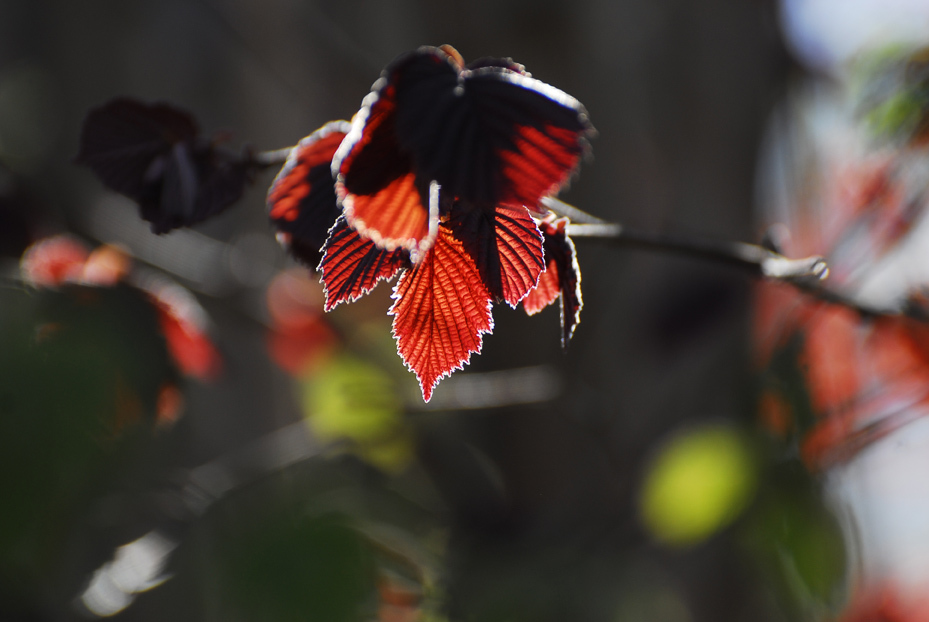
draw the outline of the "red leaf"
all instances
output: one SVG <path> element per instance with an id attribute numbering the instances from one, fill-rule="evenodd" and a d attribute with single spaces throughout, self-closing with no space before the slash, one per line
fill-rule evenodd
<path id="1" fill-rule="evenodd" d="M 319 266 L 326 297 L 325 310 L 330 311 L 341 302 L 353 302 L 373 289 L 380 280 L 390 280 L 401 270 L 411 265 L 403 249 L 388 251 L 377 247 L 373 241 L 362 237 L 340 217 L 332 229 L 323 250 L 324 254 Z"/>
<path id="2" fill-rule="evenodd" d="M 327 238 L 329 230 L 341 212 L 337 204 L 334 183 L 331 173 L 331 161 L 338 147 L 351 127 L 347 121 L 333 121 L 323 126 L 302 140 L 291 152 L 268 192 L 269 217 L 287 241 L 288 250 L 300 261 L 314 268 L 318 265 L 322 255 L 320 250 Z"/>
<path id="3" fill-rule="evenodd" d="M 323 287 L 306 271 L 298 267 L 283 271 L 275 276 L 266 290 L 266 303 L 271 324 L 267 339 L 270 356 L 282 369 L 297 377 L 313 370 L 328 359 L 338 344 L 338 337 L 322 315 Z"/>
<path id="4" fill-rule="evenodd" d="M 503 298 L 511 307 L 515 307 L 537 284 L 544 267 L 542 236 L 537 226 L 524 207 L 514 208 L 498 206 L 496 210 L 495 223 L 496 242 L 501 268 L 501 278 L 503 289 Z"/>
<path id="5" fill-rule="evenodd" d="M 569 222 L 566 217 L 556 220 L 547 219 L 540 222 L 546 259 L 546 271 L 541 275 L 538 286 L 527 295 L 523 302 L 524 310 L 531 316 L 561 297 L 561 306 L 562 347 L 566 349 L 580 320 L 580 312 L 583 307 L 580 284 L 581 280 L 579 267 L 573 243 L 566 233 L 566 227 Z"/>
<path id="6" fill-rule="evenodd" d="M 176 283 L 156 277 L 152 277 L 136 282 L 137 286 L 148 294 L 157 311 L 160 325 L 165 338 L 168 350 L 178 368 L 186 375 L 206 381 L 214 380 L 222 373 L 223 359 L 209 336 L 209 319 L 204 310 L 190 292 Z"/>
<path id="7" fill-rule="evenodd" d="M 502 150 L 503 175 L 507 182 L 508 191 L 500 197 L 501 203 L 536 206 L 543 196 L 556 195 L 577 168 L 582 150 L 576 131 L 551 125 L 544 125 L 540 128 L 529 126 L 519 126 L 514 131 L 514 150 Z"/>
<path id="8" fill-rule="evenodd" d="M 392 181 L 374 195 L 360 195 L 344 194 L 342 186 L 337 183 L 336 190 L 342 201 L 343 213 L 348 223 L 364 237 L 369 238 L 380 248 L 390 251 L 400 248 L 408 249 L 414 257 L 418 257 L 433 244 L 438 226 L 438 189 L 430 193 L 429 207 L 424 209 L 420 192 L 416 185 L 415 176 L 411 173 Z"/>
<path id="9" fill-rule="evenodd" d="M 806 338 L 800 366 L 806 371 L 812 405 L 817 413 L 824 414 L 850 404 L 862 388 L 863 379 L 859 362 L 863 329 L 858 314 L 844 307 L 836 306 L 824 306 L 806 327 Z"/>
<path id="10" fill-rule="evenodd" d="M 435 246 L 425 255 L 422 262 L 402 275 L 395 288 L 393 296 L 396 301 L 388 313 L 394 315 L 393 332 L 398 344 L 398 352 L 411 371 L 415 373 L 422 388 L 424 400 L 428 402 L 438 381 L 469 362 L 471 353 L 480 351 L 482 343 L 481 334 L 492 332 L 491 297 L 483 283 L 476 265 L 460 240 L 456 239 L 447 227 L 441 226 Z"/>
<path id="11" fill-rule="evenodd" d="M 537 284 L 544 267 L 542 237 L 537 226 L 525 207 L 479 207 L 459 200 L 453 207 L 447 224 L 452 230 L 455 237 L 461 240 L 478 267 L 485 285 L 496 300 L 505 300 L 511 307 L 515 307 Z"/>
<path id="12" fill-rule="evenodd" d="M 527 295 L 522 301 L 524 309 L 529 316 L 534 315 L 558 299 L 561 294 L 559 272 L 556 260 L 550 258 L 547 263 L 546 269 L 540 277 L 538 285 L 532 290 Z"/>
<path id="13" fill-rule="evenodd" d="M 80 282 L 85 264 L 90 253 L 85 245 L 79 241 L 67 235 L 58 235 L 41 240 L 30 246 L 24 253 L 21 260 L 20 268 L 24 279 L 38 287 L 55 287 L 69 281 Z"/>
<path id="14" fill-rule="evenodd" d="M 168 349 L 173 359 L 183 373 L 201 380 L 212 380 L 218 376 L 222 367 L 221 357 L 207 335 L 169 307 L 158 304 L 157 308 L 160 326 L 165 337 Z"/>
<path id="15" fill-rule="evenodd" d="M 400 246 L 416 253 L 425 252 L 434 241 L 438 224 L 438 202 L 424 196 L 429 188 L 429 180 L 418 180 L 412 170 L 409 154 L 402 151 L 397 143 L 394 129 L 395 119 L 395 88 L 382 79 L 377 82 L 353 120 L 352 128 L 333 158 L 332 171 L 336 173 L 336 193 L 348 223 L 364 236 L 372 239 L 379 247 L 393 250 Z"/>

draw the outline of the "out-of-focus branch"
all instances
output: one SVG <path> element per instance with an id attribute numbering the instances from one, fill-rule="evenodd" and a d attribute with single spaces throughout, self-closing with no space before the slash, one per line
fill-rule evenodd
<path id="1" fill-rule="evenodd" d="M 267 168 L 275 166 L 280 166 L 284 164 L 293 147 L 287 147 L 269 151 L 263 151 L 252 154 L 251 160 L 254 164 L 263 168 Z"/>

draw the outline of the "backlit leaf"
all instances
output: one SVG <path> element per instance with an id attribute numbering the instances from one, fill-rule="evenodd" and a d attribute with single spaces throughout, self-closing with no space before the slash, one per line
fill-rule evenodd
<path id="1" fill-rule="evenodd" d="M 424 253 L 434 235 L 432 202 L 426 200 L 426 189 L 437 183 L 446 195 L 472 204 L 535 208 L 543 195 L 556 193 L 574 172 L 587 147 L 587 138 L 595 133 L 581 104 L 566 93 L 530 77 L 521 66 L 508 59 L 484 59 L 472 67 L 465 67 L 460 55 L 447 45 L 440 48 L 424 47 L 399 57 L 386 68 L 354 118 L 352 129 L 333 160 L 333 169 L 337 174 L 337 192 L 348 222 L 379 245 L 389 249 L 401 246 Z"/>
<path id="2" fill-rule="evenodd" d="M 542 232 L 546 266 L 545 272 L 540 277 L 538 286 L 530 292 L 523 301 L 524 310 L 530 315 L 537 313 L 560 297 L 561 307 L 562 347 L 566 349 L 580 320 L 580 312 L 583 306 L 580 283 L 580 272 L 573 243 L 566 233 L 567 217 L 556 220 L 547 219 L 540 222 L 540 227 Z"/>
<path id="3" fill-rule="evenodd" d="M 352 302 L 373 289 L 380 280 L 390 280 L 400 271 L 410 265 L 407 253 L 402 249 L 390 251 L 380 248 L 371 240 L 363 237 L 348 225 L 345 219 L 340 217 L 334 225 L 324 248 L 324 255 L 319 267 L 326 297 L 325 308 L 328 312 L 341 302 Z"/>
<path id="4" fill-rule="evenodd" d="M 504 300 L 512 307 L 516 306 L 537 284 L 544 267 L 542 241 L 538 228 L 525 207 L 479 207 L 458 201 L 452 209 L 448 223 L 456 238 L 460 239 L 477 264 L 485 285 L 497 300 Z"/>
<path id="5" fill-rule="evenodd" d="M 336 193 L 348 223 L 379 246 L 391 250 L 400 247 L 413 251 L 425 251 L 435 238 L 438 219 L 438 204 L 431 201 L 428 179 L 418 179 L 412 170 L 409 155 L 400 150 L 394 131 L 396 105 L 393 86 L 380 80 L 363 102 L 361 111 L 355 116 L 351 130 L 333 158 L 332 171 L 337 174 Z"/>
<path id="6" fill-rule="evenodd" d="M 425 256 L 422 262 L 402 275 L 394 290 L 395 302 L 389 313 L 394 316 L 393 333 L 397 341 L 399 353 L 409 368 L 416 374 L 422 388 L 424 400 L 428 402 L 435 386 L 440 379 L 469 362 L 471 353 L 480 351 L 483 333 L 492 331 L 491 296 L 483 283 L 476 265 L 461 243 L 446 226 L 441 226 L 435 246 Z"/>
<path id="7" fill-rule="evenodd" d="M 313 268 L 317 266 L 322 256 L 321 250 L 330 229 L 342 211 L 337 204 L 334 183 L 331 173 L 331 160 L 350 127 L 347 121 L 332 121 L 305 138 L 293 149 L 269 190 L 267 201 L 270 218 L 278 230 L 286 235 L 288 248 L 297 259 Z"/>
<path id="8" fill-rule="evenodd" d="M 480 67 L 462 68 L 459 57 L 445 49 L 423 47 L 394 61 L 384 72 L 389 84 L 396 85 L 396 136 L 401 149 L 412 154 L 413 169 L 424 178 L 437 181 L 450 195 L 469 201 L 535 207 L 542 195 L 555 193 L 570 178 L 587 146 L 587 137 L 594 133 L 583 107 L 577 100 L 556 88 L 534 79 L 523 71 L 514 71 L 512 61 L 482 62 Z"/>
<path id="9" fill-rule="evenodd" d="M 400 470 L 408 464 L 412 455 L 412 443 L 402 415 L 401 403 L 393 377 L 365 359 L 344 355 L 333 359 L 309 377 L 304 387 L 304 410 L 307 423 L 319 439 L 325 442 L 348 440 L 352 451 L 376 466 L 391 471 Z"/>

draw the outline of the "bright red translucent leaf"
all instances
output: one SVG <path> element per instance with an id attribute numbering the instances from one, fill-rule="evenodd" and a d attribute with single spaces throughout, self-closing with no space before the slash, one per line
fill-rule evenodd
<path id="1" fill-rule="evenodd" d="M 370 195 L 343 193 L 343 187 L 337 184 L 337 190 L 342 200 L 343 213 L 349 225 L 365 237 L 371 239 L 378 247 L 391 251 L 401 247 L 419 255 L 427 250 L 434 241 L 438 225 L 438 207 L 437 198 L 428 200 L 429 208 L 424 208 L 421 193 L 417 186 L 414 174 L 410 173 L 393 180 L 385 187 Z"/>
<path id="2" fill-rule="evenodd" d="M 566 228 L 569 223 L 567 217 L 555 220 L 549 218 L 540 222 L 546 263 L 546 269 L 539 279 L 539 285 L 527 295 L 523 302 L 524 310 L 531 316 L 561 297 L 561 307 L 562 347 L 566 349 L 580 320 L 580 312 L 583 306 L 580 272 L 573 243 L 566 233 Z"/>
<path id="3" fill-rule="evenodd" d="M 321 249 L 331 228 L 341 211 L 337 204 L 334 183 L 331 173 L 331 160 L 350 127 L 347 121 L 332 121 L 305 138 L 293 149 L 269 190 L 267 200 L 270 220 L 287 241 L 288 250 L 299 260 L 313 268 L 317 266 L 322 256 Z"/>
<path id="4" fill-rule="evenodd" d="M 530 291 L 522 301 L 524 309 L 529 316 L 534 315 L 558 299 L 561 293 L 559 273 L 557 263 L 554 259 L 549 259 L 547 263 L 546 269 L 541 275 L 537 287 Z"/>
<path id="5" fill-rule="evenodd" d="M 373 241 L 363 237 L 348 225 L 344 218 L 339 217 L 332 229 L 323 250 L 324 254 L 319 266 L 322 281 L 325 287 L 325 310 L 329 311 L 342 302 L 352 302 L 373 289 L 379 281 L 391 279 L 401 270 L 411 265 L 407 253 L 402 249 L 390 251 L 377 247 Z"/>
<path id="6" fill-rule="evenodd" d="M 395 303 L 388 312 L 394 316 L 393 333 L 398 345 L 398 352 L 406 364 L 416 375 L 422 388 L 424 400 L 428 402 L 438 381 L 469 362 L 471 353 L 481 351 L 482 334 L 490 332 L 493 328 L 491 295 L 483 283 L 476 265 L 461 241 L 455 238 L 447 227 L 442 226 L 435 245 L 417 266 L 402 275 L 394 290 Z"/>
<path id="7" fill-rule="evenodd" d="M 348 223 L 379 246 L 391 250 L 400 247 L 421 253 L 428 249 L 435 238 L 438 220 L 438 203 L 430 200 L 429 180 L 418 179 L 413 171 L 409 154 L 402 151 L 397 143 L 395 133 L 395 87 L 382 79 L 375 84 L 374 89 L 364 100 L 361 111 L 353 119 L 352 128 L 333 158 L 332 170 L 336 175 L 336 193 Z"/>
<path id="8" fill-rule="evenodd" d="M 542 237 L 535 222 L 525 207 L 490 206 L 480 207 L 460 201 L 453 206 L 447 223 L 456 238 L 460 239 L 478 267 L 485 285 L 496 300 L 504 300 L 512 307 L 516 306 L 537 284 L 544 267 Z"/>
<path id="9" fill-rule="evenodd" d="M 495 211 L 495 225 L 496 243 L 501 269 L 502 297 L 511 307 L 515 307 L 537 284 L 544 267 L 542 236 L 537 226 L 524 207 L 512 208 L 499 205 Z"/>

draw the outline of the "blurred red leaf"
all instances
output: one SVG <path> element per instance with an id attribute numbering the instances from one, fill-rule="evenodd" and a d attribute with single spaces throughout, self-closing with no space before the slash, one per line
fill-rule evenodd
<path id="1" fill-rule="evenodd" d="M 21 260 L 21 269 L 24 279 L 39 287 L 53 287 L 69 282 L 96 287 L 114 287 L 130 277 L 131 259 L 123 249 L 112 245 L 103 245 L 89 252 L 85 246 L 65 234 L 38 241 L 26 251 Z M 190 293 L 179 285 L 162 278 L 140 285 L 156 308 L 161 329 L 171 355 L 183 373 L 204 380 L 213 379 L 221 370 L 221 358 L 208 336 L 205 313 Z"/>
<path id="2" fill-rule="evenodd" d="M 267 302 L 272 324 L 268 337 L 268 346 L 271 357 L 282 369 L 295 376 L 299 376 L 314 368 L 317 363 L 326 359 L 337 345 L 338 338 L 323 317 L 320 309 L 323 297 L 320 284 L 311 280 L 305 270 L 287 270 L 277 275 L 267 289 Z"/>
<path id="3" fill-rule="evenodd" d="M 24 252 L 20 262 L 20 270 L 24 279 L 38 287 L 54 287 L 70 281 L 75 282 L 80 281 L 86 261 L 90 253 L 86 245 L 69 236 L 61 235 L 40 240 L 32 245 Z"/>
<path id="4" fill-rule="evenodd" d="M 222 367 L 222 360 L 218 352 L 207 335 L 192 322 L 170 306 L 157 301 L 160 325 L 173 359 L 184 374 L 204 380 L 211 380 L 217 377 Z"/>
<path id="5" fill-rule="evenodd" d="M 807 376 L 812 403 L 815 410 L 824 413 L 850 404 L 862 388 L 862 377 L 859 369 L 860 343 L 859 315 L 854 311 L 843 307 L 829 305 L 821 307 L 805 327 L 806 339 L 800 363 Z"/>
<path id="6" fill-rule="evenodd" d="M 844 613 L 838 618 L 837 622 L 924 622 L 929 619 L 929 602 L 924 595 L 916 598 L 906 596 L 895 587 L 891 585 L 873 587 L 857 595 L 849 605 Z"/>

